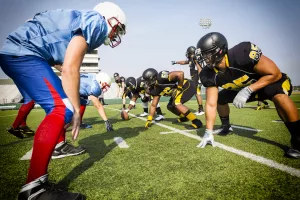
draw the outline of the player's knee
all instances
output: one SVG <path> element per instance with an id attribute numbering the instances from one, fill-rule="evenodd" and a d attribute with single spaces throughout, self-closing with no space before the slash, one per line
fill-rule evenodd
<path id="1" fill-rule="evenodd" d="M 170 104 L 169 105 L 168 103 L 167 108 L 169 111 L 173 111 L 175 107 L 174 105 Z"/>

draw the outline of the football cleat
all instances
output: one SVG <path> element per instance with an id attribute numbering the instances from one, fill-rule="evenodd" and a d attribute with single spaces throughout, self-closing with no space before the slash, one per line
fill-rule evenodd
<path id="1" fill-rule="evenodd" d="M 85 152 L 86 150 L 85 148 L 81 146 L 75 147 L 72 145 L 66 142 L 59 147 L 55 148 L 52 154 L 52 157 L 50 158 L 54 159 L 66 157 L 71 156 L 79 155 Z"/>
<path id="2" fill-rule="evenodd" d="M 139 115 L 140 117 L 144 117 L 148 116 L 148 113 L 145 112 Z"/>
<path id="3" fill-rule="evenodd" d="M 80 128 L 83 129 L 88 129 L 92 128 L 92 126 L 84 123 L 81 123 Z"/>
<path id="4" fill-rule="evenodd" d="M 296 149 L 290 148 L 285 154 L 286 157 L 298 159 L 300 158 L 300 151 Z"/>
<path id="5" fill-rule="evenodd" d="M 22 133 L 27 135 L 28 136 L 34 136 L 35 131 L 31 130 L 28 126 L 19 126 L 19 128 L 22 132 Z"/>
<path id="6" fill-rule="evenodd" d="M 220 136 L 225 136 L 233 132 L 233 130 L 231 126 L 229 125 L 223 125 L 218 129 L 214 130 L 213 134 L 222 135 Z"/>
<path id="7" fill-rule="evenodd" d="M 202 110 L 198 110 L 200 111 L 194 113 L 195 115 L 200 116 L 205 114 L 206 113 Z"/>
<path id="8" fill-rule="evenodd" d="M 155 121 L 160 121 L 165 119 L 163 115 L 158 115 L 155 119 Z"/>
<path id="9" fill-rule="evenodd" d="M 263 108 L 265 109 L 269 109 L 270 107 L 269 103 L 268 105 L 264 105 Z"/>
<path id="10" fill-rule="evenodd" d="M 263 108 L 261 106 L 257 106 L 256 110 L 261 110 Z"/>
<path id="11" fill-rule="evenodd" d="M 24 137 L 24 135 L 23 132 L 19 129 L 21 128 L 16 128 L 14 129 L 13 127 L 9 127 L 11 128 L 7 129 L 7 133 L 8 132 L 13 135 L 21 139 L 25 138 Z"/>
<path id="12" fill-rule="evenodd" d="M 201 128 L 203 125 L 204 124 L 200 121 L 202 120 L 196 119 L 195 118 L 192 122 L 192 126 L 196 129 Z"/>
<path id="13" fill-rule="evenodd" d="M 82 194 L 78 193 L 73 193 L 65 191 L 61 189 L 55 188 L 55 187 L 52 183 L 48 182 L 48 176 L 47 174 L 23 186 L 18 196 L 18 200 L 55 200 L 84 200 L 85 198 Z"/>

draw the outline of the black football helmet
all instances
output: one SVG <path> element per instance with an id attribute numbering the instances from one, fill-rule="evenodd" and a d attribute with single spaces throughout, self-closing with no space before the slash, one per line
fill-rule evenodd
<path id="1" fill-rule="evenodd" d="M 186 57 L 189 58 L 190 58 L 190 56 L 195 54 L 195 52 L 196 48 L 194 46 L 190 46 L 190 48 L 189 46 L 186 52 Z"/>
<path id="2" fill-rule="evenodd" d="M 126 80 L 126 87 L 128 87 L 130 89 L 136 89 L 136 83 L 137 83 L 135 78 L 133 77 L 128 77 Z"/>
<path id="3" fill-rule="evenodd" d="M 115 72 L 117 73 L 114 73 L 113 77 L 114 75 L 114 78 L 119 77 L 119 73 Z"/>
<path id="4" fill-rule="evenodd" d="M 156 82 L 158 74 L 158 73 L 155 69 L 151 68 L 149 68 L 145 70 L 142 75 L 144 81 L 146 86 L 149 87 L 153 86 Z"/>
<path id="5" fill-rule="evenodd" d="M 227 40 L 223 34 L 216 32 L 212 32 L 205 35 L 198 41 L 197 46 L 197 54 L 200 53 L 202 58 L 206 63 L 207 67 L 213 68 L 217 66 L 221 61 L 225 55 L 228 51 L 228 44 Z"/>

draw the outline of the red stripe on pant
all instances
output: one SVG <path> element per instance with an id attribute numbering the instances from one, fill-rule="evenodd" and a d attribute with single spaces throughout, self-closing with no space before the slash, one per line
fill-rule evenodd
<path id="1" fill-rule="evenodd" d="M 58 93 L 48 80 L 45 77 L 44 80 L 53 98 L 54 102 L 54 107 L 52 111 L 46 116 L 39 126 L 36 132 L 34 139 L 33 150 L 26 184 L 28 183 L 46 174 L 47 174 L 48 165 L 52 154 L 60 135 L 61 134 L 65 124 L 64 122 L 66 107 Z"/>

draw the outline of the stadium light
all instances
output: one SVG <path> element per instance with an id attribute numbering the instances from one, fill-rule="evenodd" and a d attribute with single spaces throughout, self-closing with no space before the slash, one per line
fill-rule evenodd
<path id="1" fill-rule="evenodd" d="M 207 18 L 201 18 L 199 22 L 199 24 L 202 28 L 207 29 L 209 29 L 210 28 L 212 24 L 212 20 Z"/>

